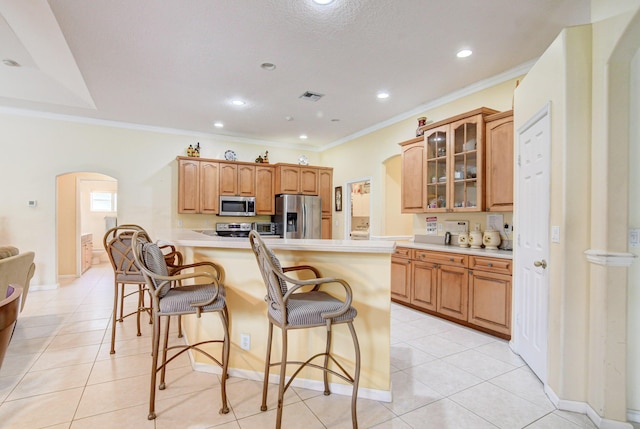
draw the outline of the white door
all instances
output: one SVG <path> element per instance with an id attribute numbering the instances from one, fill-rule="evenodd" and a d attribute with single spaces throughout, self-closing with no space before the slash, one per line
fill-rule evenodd
<path id="1" fill-rule="evenodd" d="M 519 152 L 517 167 L 517 206 L 515 262 L 516 275 L 514 285 L 515 316 L 514 349 L 523 359 L 542 381 L 546 383 L 547 369 L 548 305 L 549 287 L 548 271 L 549 257 L 550 175 L 550 150 L 551 146 L 550 105 L 548 104 L 517 131 L 517 141 Z"/>

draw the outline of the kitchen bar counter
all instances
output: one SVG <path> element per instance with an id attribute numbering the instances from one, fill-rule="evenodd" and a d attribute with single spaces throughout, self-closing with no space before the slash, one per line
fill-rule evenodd
<path id="1" fill-rule="evenodd" d="M 390 366 L 390 292 L 391 258 L 395 245 L 394 241 L 305 240 L 270 238 L 264 238 L 284 266 L 309 264 L 317 267 L 324 277 L 344 278 L 351 286 L 353 293 L 353 306 L 359 311 L 354 323 L 360 344 L 362 363 L 359 396 L 384 401 L 391 401 Z M 177 245 L 185 256 L 185 262 L 212 261 L 224 266 L 226 277 L 225 282 L 231 325 L 230 376 L 261 380 L 264 368 L 268 324 L 264 299 L 266 290 L 248 239 L 211 236 L 182 228 L 156 234 L 161 240 Z M 308 329 L 291 332 L 289 343 L 290 359 L 302 360 L 325 349 L 325 328 Z M 190 316 L 184 319 L 184 331 L 188 342 L 193 343 L 220 334 L 218 315 L 203 314 L 200 320 Z M 336 325 L 334 329 L 333 349 L 346 364 L 347 369 L 352 369 L 354 356 L 352 341 L 346 325 Z M 309 369 L 298 375 L 293 385 L 322 391 L 322 372 Z M 350 395 L 352 389 L 337 378 L 330 378 L 333 393 Z M 194 366 L 195 370 L 210 371 L 217 369 L 196 353 Z M 277 328 L 274 333 L 273 360 L 278 359 L 280 347 L 280 334 Z M 242 334 L 250 337 L 249 351 L 240 347 Z M 327 290 L 340 296 L 342 289 L 331 285 Z M 272 368 L 272 374 L 277 374 L 277 368 Z"/>

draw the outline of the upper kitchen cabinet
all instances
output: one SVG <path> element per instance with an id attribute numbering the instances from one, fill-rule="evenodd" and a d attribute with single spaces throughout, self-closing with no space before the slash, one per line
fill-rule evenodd
<path id="1" fill-rule="evenodd" d="M 484 149 L 485 117 L 498 112 L 492 109 L 481 108 L 423 127 L 424 133 L 422 141 L 416 139 L 401 143 L 402 149 L 402 213 L 437 212 L 471 212 L 482 211 L 484 206 Z"/>
<path id="2" fill-rule="evenodd" d="M 276 169 L 276 194 L 291 194 L 318 195 L 318 167 L 303 166 L 291 164 L 277 164 Z"/>
<path id="3" fill-rule="evenodd" d="M 256 215 L 270 215 L 275 214 L 275 169 L 273 166 L 257 164 L 255 168 L 256 211 Z"/>
<path id="4" fill-rule="evenodd" d="M 424 186 L 424 141 L 423 137 L 420 137 L 400 143 L 402 152 L 401 165 L 401 205 L 403 213 L 420 213 L 425 211 Z"/>
<path id="5" fill-rule="evenodd" d="M 513 211 L 514 191 L 513 185 L 514 143 L 513 110 L 511 110 L 486 117 L 486 133 L 485 137 L 486 151 L 486 182 L 485 199 L 487 211 Z"/>
<path id="6" fill-rule="evenodd" d="M 179 157 L 178 190 L 178 213 L 193 213 L 218 214 L 219 195 L 218 182 L 219 175 L 218 171 L 219 163 L 189 158 L 183 158 Z"/>
<path id="7" fill-rule="evenodd" d="M 332 180 L 333 170 L 332 168 L 318 168 L 319 193 L 317 194 L 321 197 L 322 203 L 322 212 L 323 216 L 332 214 L 332 204 L 333 182 Z"/>
<path id="8" fill-rule="evenodd" d="M 256 165 L 237 163 L 220 163 L 219 169 L 220 185 L 219 189 L 220 195 L 243 196 L 256 196 L 256 191 L 255 187 L 256 183 Z"/>

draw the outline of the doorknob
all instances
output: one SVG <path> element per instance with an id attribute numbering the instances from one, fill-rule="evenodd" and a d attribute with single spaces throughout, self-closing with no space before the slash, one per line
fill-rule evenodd
<path id="1" fill-rule="evenodd" d="M 539 261 L 534 261 L 533 265 L 536 267 L 543 267 L 541 268 L 546 269 L 547 265 L 547 262 L 543 259 Z"/>

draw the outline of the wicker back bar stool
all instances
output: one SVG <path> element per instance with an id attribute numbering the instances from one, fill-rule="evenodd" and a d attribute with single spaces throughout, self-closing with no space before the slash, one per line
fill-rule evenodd
<path id="1" fill-rule="evenodd" d="M 145 305 L 146 282 L 139 268 L 135 265 L 131 247 L 133 234 L 139 231 L 139 239 L 151 242 L 149 235 L 141 226 L 133 224 L 124 224 L 108 229 L 103 238 L 103 245 L 107 253 L 114 272 L 114 300 L 113 304 L 111 346 L 110 354 L 115 354 L 116 322 L 123 322 L 125 318 L 135 315 L 137 324 L 137 336 L 141 336 L 140 315 L 144 313 L 151 314 L 150 308 Z M 182 265 L 183 255 L 172 245 L 162 245 L 164 256 L 169 266 Z M 137 297 L 137 306 L 135 311 L 124 315 L 124 308 L 125 298 L 131 296 Z M 128 285 L 136 285 L 136 290 L 129 292 L 124 288 Z"/>
<path id="2" fill-rule="evenodd" d="M 252 249 L 254 253 L 267 290 L 266 300 L 268 308 L 268 340 L 265 364 L 261 410 L 267 411 L 267 391 L 270 367 L 280 366 L 276 428 L 281 429 L 283 401 L 284 394 L 299 372 L 305 367 L 312 367 L 323 371 L 324 395 L 330 395 L 328 375 L 333 374 L 353 386 L 351 403 L 352 427 L 357 429 L 357 416 L 356 407 L 360 370 L 360 349 L 353 322 L 357 314 L 356 309 L 351 306 L 352 300 L 351 288 L 346 281 L 336 278 L 322 278 L 319 271 L 311 266 L 305 265 L 282 268 L 278 259 L 255 231 L 251 231 L 249 236 Z M 324 352 L 315 354 L 305 361 L 287 361 L 287 335 L 289 330 L 310 328 L 314 327 L 326 327 L 326 346 Z M 355 368 L 350 375 L 331 353 L 332 327 L 337 324 L 347 324 L 352 337 L 355 354 Z M 271 363 L 271 352 L 274 325 L 280 328 L 282 333 L 282 353 L 280 362 Z M 320 290 L 321 286 L 330 285 L 338 286 L 345 295 L 344 301 Z M 292 271 L 309 271 L 316 276 L 308 280 L 301 280 L 284 274 Z M 285 385 L 286 371 L 289 363 L 298 367 Z M 318 358 L 323 359 L 322 365 L 312 362 Z M 336 365 L 336 370 L 328 366 L 330 361 Z"/>
<path id="3" fill-rule="evenodd" d="M 156 419 L 155 403 L 157 376 L 160 371 L 159 390 L 165 390 L 165 377 L 167 365 L 182 353 L 192 350 L 199 352 L 208 357 L 222 369 L 220 382 L 221 386 L 222 406 L 219 412 L 224 415 L 229 412 L 226 391 L 226 384 L 230 347 L 229 324 L 229 315 L 226 303 L 226 294 L 224 286 L 224 268 L 212 262 L 201 262 L 173 267 L 171 273 L 161 250 L 157 244 L 148 242 L 142 232 L 134 232 L 132 239 L 132 251 L 136 265 L 139 267 L 149 289 L 153 301 L 151 307 L 153 325 L 151 378 L 148 420 Z M 223 328 L 223 338 L 202 341 L 192 344 L 169 346 L 168 341 L 171 316 L 193 314 L 199 318 L 201 313 L 218 312 Z M 220 358 L 215 357 L 200 346 L 217 343 L 222 345 Z M 160 347 L 161 325 L 161 318 L 165 318 L 163 343 Z M 183 285 L 183 281 L 194 279 L 195 284 Z M 203 268 L 207 271 L 191 271 L 197 267 Z"/>

